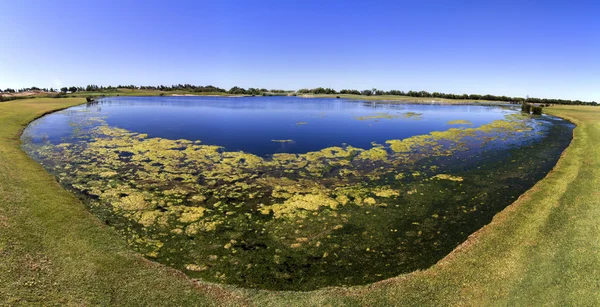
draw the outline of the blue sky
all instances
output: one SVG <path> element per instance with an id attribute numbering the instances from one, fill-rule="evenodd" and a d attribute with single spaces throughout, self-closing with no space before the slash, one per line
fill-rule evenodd
<path id="1" fill-rule="evenodd" d="M 338 1 L 51 1 L 0 1 L 0 88 L 37 86 L 42 87 L 95 84 L 102 85 L 132 84 L 143 85 L 188 83 L 228 88 L 232 86 L 292 89 L 322 86 L 335 88 L 421 90 L 455 93 L 471 93 L 575 99 L 600 101 L 600 1 Z"/>

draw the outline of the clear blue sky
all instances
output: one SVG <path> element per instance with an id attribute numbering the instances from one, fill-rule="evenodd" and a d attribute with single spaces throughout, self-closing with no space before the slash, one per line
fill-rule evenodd
<path id="1" fill-rule="evenodd" d="M 421 90 L 455 93 L 471 93 L 575 99 L 600 101 L 600 1 L 329 1 L 84 1 L 56 1 L 2 0 L 0 4 L 0 88 L 37 86 L 42 87 L 95 84 L 102 85 L 132 84 L 143 85 L 188 83 L 228 88 L 232 86 L 292 89 L 322 86 L 335 88 Z"/>

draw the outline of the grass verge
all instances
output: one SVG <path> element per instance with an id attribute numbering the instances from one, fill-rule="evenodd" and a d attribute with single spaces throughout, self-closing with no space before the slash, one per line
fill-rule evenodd
<path id="1" fill-rule="evenodd" d="M 128 249 L 125 244 L 113 231 L 87 212 L 78 199 L 60 187 L 51 175 L 20 150 L 19 133 L 31 120 L 48 112 L 85 102 L 80 98 L 64 99 L 36 99 L 18 100 L 0 103 L 0 304 L 77 305 L 281 305 L 296 306 L 319 305 L 477 305 L 598 305 L 600 301 L 600 225 L 600 193 L 597 189 L 600 177 L 600 108 L 556 106 L 545 111 L 566 118 L 577 124 L 573 141 L 553 171 L 513 204 L 497 215 L 491 223 L 474 234 L 452 253 L 430 269 L 400 276 L 367 286 L 347 288 L 332 288 L 309 292 L 278 292 L 247 290 L 192 281 L 180 272 L 146 260 Z"/>

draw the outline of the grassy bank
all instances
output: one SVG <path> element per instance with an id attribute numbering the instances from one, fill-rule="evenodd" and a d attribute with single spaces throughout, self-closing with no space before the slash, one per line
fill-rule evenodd
<path id="1" fill-rule="evenodd" d="M 345 289 L 327 289 L 310 292 L 275 292 L 246 290 L 194 282 L 179 272 L 148 261 L 126 248 L 125 243 L 110 229 L 86 211 L 78 199 L 61 188 L 49 174 L 20 150 L 19 132 L 33 119 L 45 113 L 84 102 L 82 98 L 65 99 L 30 99 L 0 103 L 0 304 L 36 304 L 43 305 L 66 304 L 89 305 L 275 305 L 303 306 L 310 305 L 477 305 L 598 305 L 600 298 L 600 283 L 596 280 L 600 272 L 600 193 L 596 188 L 600 182 L 600 109 L 592 107 L 553 107 L 544 111 L 573 120 L 577 125 L 573 142 L 552 172 L 511 206 L 497 215 L 491 224 L 483 228 L 450 255 L 431 268 L 387 280 L 368 286 Z"/>

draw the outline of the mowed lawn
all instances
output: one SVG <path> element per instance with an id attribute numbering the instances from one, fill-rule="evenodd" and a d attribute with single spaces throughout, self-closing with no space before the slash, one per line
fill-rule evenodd
<path id="1" fill-rule="evenodd" d="M 51 175 L 20 150 L 19 133 L 30 121 L 44 113 L 82 103 L 82 98 L 65 99 L 29 99 L 0 103 L 0 305 L 121 305 L 130 306 L 253 305 L 257 306 L 358 305 L 376 306 L 381 305 L 460 305 L 471 306 L 494 305 L 582 305 L 591 306 L 600 305 L 600 165 L 600 107 L 576 107 L 558 106 L 547 108 L 547 112 L 567 118 L 577 124 L 574 140 L 552 172 L 510 206 L 495 217 L 493 222 L 473 235 L 450 255 L 431 268 L 366 286 L 347 288 L 332 288 L 310 292 L 275 292 L 250 290 L 192 281 L 180 272 L 146 260 L 127 248 L 124 241 L 87 211 L 76 197 L 61 188 Z"/>

